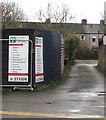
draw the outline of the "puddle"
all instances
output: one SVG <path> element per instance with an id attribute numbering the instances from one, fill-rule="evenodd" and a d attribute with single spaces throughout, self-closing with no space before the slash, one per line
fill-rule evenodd
<path id="1" fill-rule="evenodd" d="M 79 76 L 70 76 L 67 78 L 79 78 Z"/>
<path id="2" fill-rule="evenodd" d="M 83 75 L 79 76 L 70 76 L 67 78 L 81 78 L 85 76 Z"/>
<path id="3" fill-rule="evenodd" d="M 46 104 L 52 104 L 52 102 L 46 102 Z"/>
<path id="4" fill-rule="evenodd" d="M 67 92 L 73 95 L 82 96 L 98 96 L 98 93 L 94 93 L 86 92 L 74 91 L 69 91 Z"/>
<path id="5" fill-rule="evenodd" d="M 80 110 L 67 110 L 70 112 L 80 112 Z"/>
<path id="6" fill-rule="evenodd" d="M 105 106 L 91 106 L 94 107 L 101 108 L 105 108 Z"/>
<path id="7" fill-rule="evenodd" d="M 106 96 L 106 93 L 98 93 L 98 96 Z"/>

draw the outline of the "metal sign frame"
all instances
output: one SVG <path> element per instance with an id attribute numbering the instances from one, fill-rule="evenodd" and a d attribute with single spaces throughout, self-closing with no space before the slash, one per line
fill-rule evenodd
<path id="1" fill-rule="evenodd" d="M 30 79 L 30 84 L 26 85 L 17 85 L 19 84 L 15 85 L 0 85 L 0 87 L 21 87 L 19 88 L 23 87 L 28 88 L 33 88 L 32 74 L 32 60 L 33 48 L 33 44 L 32 40 L 28 39 L 30 40 L 15 40 L 18 41 L 27 41 L 31 43 L 31 45 L 29 47 L 31 52 L 30 55 L 31 53 L 30 58 L 31 60 L 28 59 L 28 67 L 30 70 L 30 75 L 29 73 Z M 10 39 L 0 39 L 0 41 L 8 41 L 8 42 L 12 40 Z M 30 69 L 29 66 L 29 62 L 30 64 Z M 29 55 L 29 54 L 28 53 L 28 55 Z M 28 78 L 29 78 L 29 77 L 28 76 Z"/>

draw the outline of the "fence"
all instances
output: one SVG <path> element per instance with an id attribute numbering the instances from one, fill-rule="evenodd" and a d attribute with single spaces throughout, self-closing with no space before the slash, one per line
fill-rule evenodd
<path id="1" fill-rule="evenodd" d="M 2 82 L 2 86 L 11 87 L 31 87 L 31 88 L 33 87 L 32 80 L 32 52 L 33 44 L 31 40 L 29 40 L 28 36 L 9 36 L 9 39 L 2 39 L 0 40 L 2 44 L 1 43 L 2 49 L 2 53 L 1 52 L 0 54 L 2 54 L 2 79 L 1 78 Z"/>
<path id="2" fill-rule="evenodd" d="M 62 36 L 58 33 L 46 30 L 45 31 L 41 31 L 32 29 L 6 29 L 2 31 L 2 38 L 4 38 L 0 41 L 1 43 L 2 49 L 0 53 L 0 56 L 2 53 L 2 65 L 3 63 L 2 70 L 2 85 L 0 86 L 19 87 L 35 87 L 37 83 L 41 83 L 42 82 L 46 84 L 50 83 L 52 81 L 59 80 L 63 71 L 64 67 L 63 62 L 64 64 L 64 48 Z"/>

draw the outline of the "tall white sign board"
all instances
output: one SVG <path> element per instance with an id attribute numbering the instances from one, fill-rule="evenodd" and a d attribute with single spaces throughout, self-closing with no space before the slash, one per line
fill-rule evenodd
<path id="1" fill-rule="evenodd" d="M 28 82 L 28 57 L 29 45 L 29 41 L 26 40 L 29 40 L 29 36 L 19 36 L 11 35 L 13 36 L 9 36 L 10 41 L 9 42 L 9 62 L 8 66 L 9 64 L 8 71 L 8 82 Z"/>
<path id="2" fill-rule="evenodd" d="M 44 76 L 43 63 L 43 37 L 35 37 L 35 81 L 36 83 L 41 82 L 45 81 L 44 80 Z"/>

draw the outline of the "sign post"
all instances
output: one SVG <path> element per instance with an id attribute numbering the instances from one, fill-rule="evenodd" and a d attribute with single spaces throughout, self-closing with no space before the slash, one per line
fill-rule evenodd
<path id="1" fill-rule="evenodd" d="M 44 80 L 44 72 L 43 68 L 44 70 L 43 65 L 43 37 L 35 37 L 35 81 L 36 83 L 41 82 L 45 81 Z"/>

